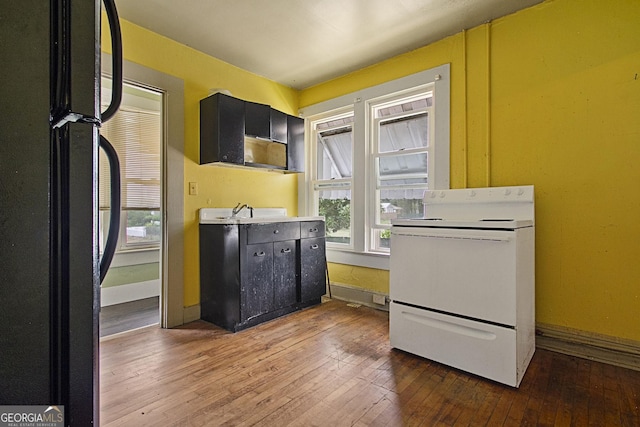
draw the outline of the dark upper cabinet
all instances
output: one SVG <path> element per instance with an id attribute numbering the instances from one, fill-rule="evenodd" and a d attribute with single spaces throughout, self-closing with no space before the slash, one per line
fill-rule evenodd
<path id="1" fill-rule="evenodd" d="M 294 172 L 304 172 L 304 120 L 301 118 L 293 116 L 287 116 L 287 162 L 288 170 Z"/>
<path id="2" fill-rule="evenodd" d="M 288 115 L 267 105 L 241 100 L 221 93 L 217 93 L 200 101 L 200 164 L 205 164 L 219 162 L 297 172 L 304 172 L 304 119 Z"/>
<path id="3" fill-rule="evenodd" d="M 270 109 L 272 108 L 268 105 L 245 101 L 245 128 L 244 133 L 248 136 L 266 139 L 271 139 Z"/>
<path id="4" fill-rule="evenodd" d="M 271 140 L 283 143 L 288 143 L 287 136 L 287 114 L 280 111 L 274 109 L 270 109 L 270 125 L 271 123 L 270 138 Z"/>
<path id="5" fill-rule="evenodd" d="M 200 164 L 219 162 L 224 162 L 238 164 L 244 164 L 245 101 L 240 100 L 220 93 L 216 93 L 200 101 Z"/>

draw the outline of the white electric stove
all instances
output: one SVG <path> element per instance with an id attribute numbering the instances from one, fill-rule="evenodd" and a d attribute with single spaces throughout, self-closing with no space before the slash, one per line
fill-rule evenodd
<path id="1" fill-rule="evenodd" d="M 391 231 L 390 286 L 390 340 L 393 347 L 518 388 L 535 350 L 535 288 L 534 255 L 535 247 L 534 186 L 517 186 L 468 189 L 427 191 L 424 198 L 426 218 L 393 220 Z"/>

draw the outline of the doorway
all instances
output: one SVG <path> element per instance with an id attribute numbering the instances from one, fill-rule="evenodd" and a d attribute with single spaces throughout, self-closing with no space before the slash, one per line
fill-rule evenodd
<path id="1" fill-rule="evenodd" d="M 100 131 L 110 142 L 118 155 L 120 165 L 121 201 L 120 226 L 116 253 L 110 268 L 101 286 L 100 336 L 105 336 L 160 323 L 161 267 L 163 239 L 162 184 L 164 126 L 163 91 L 126 81 L 123 86 L 122 102 L 119 110 L 109 121 L 103 124 Z M 108 162 L 102 149 L 99 160 L 99 241 L 102 249 L 108 230 L 109 218 L 111 214 L 110 197 L 111 192 Z M 102 110 L 106 109 L 111 99 L 111 79 L 102 77 Z"/>
<path id="2" fill-rule="evenodd" d="M 162 203 L 161 210 L 163 214 L 161 237 L 161 288 L 159 300 L 160 308 L 160 326 L 165 329 L 181 325 L 197 318 L 184 308 L 184 236 L 184 80 L 141 65 L 125 60 L 123 64 L 123 73 L 126 81 L 144 87 L 152 88 L 163 93 L 163 131 L 162 194 Z M 102 52 L 102 72 L 104 76 L 111 76 L 112 56 Z"/>

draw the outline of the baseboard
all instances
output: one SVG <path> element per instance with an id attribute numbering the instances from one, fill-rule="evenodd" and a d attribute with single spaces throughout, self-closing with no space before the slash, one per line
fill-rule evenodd
<path id="1" fill-rule="evenodd" d="M 367 306 L 385 311 L 389 311 L 389 300 L 388 295 L 369 290 L 334 282 L 331 282 L 330 290 L 331 290 L 330 296 L 331 298 Z M 379 304 L 374 302 L 374 298 L 384 300 L 384 304 Z"/>
<path id="2" fill-rule="evenodd" d="M 576 330 L 559 326 L 537 323 L 536 328 L 536 347 L 547 350 L 604 363 L 640 371 L 640 342 Z"/>
<path id="3" fill-rule="evenodd" d="M 198 304 L 196 305 L 191 306 L 187 307 L 184 307 L 184 324 L 192 322 L 200 319 L 201 312 L 200 311 L 200 305 Z"/>
<path id="4" fill-rule="evenodd" d="M 160 283 L 159 279 L 129 284 L 101 288 L 101 307 L 103 307 L 152 297 L 160 296 Z"/>

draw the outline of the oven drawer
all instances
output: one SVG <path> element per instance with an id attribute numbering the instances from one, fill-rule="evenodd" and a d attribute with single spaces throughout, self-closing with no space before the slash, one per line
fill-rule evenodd
<path id="1" fill-rule="evenodd" d="M 392 300 L 515 327 L 517 321 L 516 312 L 518 298 L 533 302 L 533 228 L 509 231 L 501 230 L 454 230 L 411 227 L 407 228 L 392 228 L 390 267 L 390 296 Z"/>
<path id="2" fill-rule="evenodd" d="M 520 355 L 521 360 L 518 364 L 517 353 L 516 330 L 441 314 L 402 305 L 392 302 L 390 306 L 390 343 L 392 347 L 471 373 L 505 384 L 515 387 L 519 385 L 535 348 L 533 344 L 529 347 L 526 355 Z"/>

